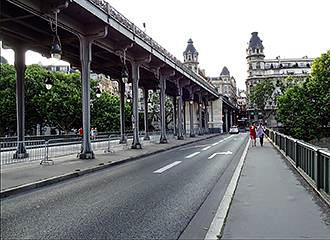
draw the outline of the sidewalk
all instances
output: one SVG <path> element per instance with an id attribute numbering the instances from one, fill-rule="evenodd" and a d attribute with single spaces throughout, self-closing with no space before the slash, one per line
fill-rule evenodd
<path id="1" fill-rule="evenodd" d="M 238 184 L 223 230 L 221 239 L 303 239 L 307 238 L 318 239 L 329 239 L 330 233 L 330 210 L 326 204 L 320 201 L 316 195 L 304 181 L 292 168 L 280 154 L 273 147 L 266 138 L 265 143 L 263 147 L 250 147 L 241 174 Z"/>
<path id="2" fill-rule="evenodd" d="M 140 158 L 188 144 L 217 136 L 220 134 L 209 134 L 207 135 L 197 136 L 194 138 L 186 138 L 183 140 L 178 140 L 171 138 L 168 139 L 169 143 L 165 144 L 154 143 L 150 141 L 144 141 L 143 145 L 143 149 L 136 150 L 122 147 L 114 147 L 117 151 L 110 153 L 105 153 L 102 151 L 95 151 L 96 158 L 92 160 L 80 160 L 74 155 L 57 158 L 53 158 L 54 162 L 54 165 L 40 165 L 40 161 L 36 161 L 6 165 L 1 165 L 1 198 L 20 192 L 50 184 L 55 183 L 60 181 L 103 169 L 124 162 Z"/>

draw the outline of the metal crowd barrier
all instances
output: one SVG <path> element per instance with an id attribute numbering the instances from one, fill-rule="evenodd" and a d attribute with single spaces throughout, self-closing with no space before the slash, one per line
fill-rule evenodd
<path id="1" fill-rule="evenodd" d="M 288 157 L 294 162 L 296 167 L 304 171 L 313 182 L 316 186 L 318 190 L 322 190 L 329 195 L 330 193 L 330 151 L 326 149 L 315 146 L 293 138 L 267 128 L 266 131 L 267 136 L 271 139 L 274 144 L 280 148 L 285 154 Z"/>
<path id="2" fill-rule="evenodd" d="M 27 141 L 5 142 L 0 142 L 0 165 L 4 165 L 16 163 L 40 160 L 44 159 L 46 151 L 46 141 L 44 140 L 35 140 L 31 141 Z"/>

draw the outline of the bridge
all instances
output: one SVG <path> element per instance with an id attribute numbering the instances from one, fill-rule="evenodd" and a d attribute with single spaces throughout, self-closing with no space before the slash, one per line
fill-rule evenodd
<path id="1" fill-rule="evenodd" d="M 81 72 L 83 95 L 82 103 L 83 107 L 83 128 L 84 132 L 82 152 L 79 156 L 84 159 L 95 158 L 90 141 L 90 72 L 101 73 L 111 77 L 113 81 L 118 81 L 120 90 L 120 105 L 122 142 L 125 142 L 124 107 L 125 85 L 128 82 L 132 84 L 133 106 L 133 113 L 132 120 L 134 132 L 132 148 L 142 148 L 139 139 L 138 98 L 139 88 L 143 89 L 145 102 L 148 98 L 148 90 L 160 89 L 161 143 L 166 143 L 165 114 L 165 95 L 171 96 L 178 100 L 177 115 L 178 138 L 183 139 L 183 109 L 185 103 L 189 103 L 189 116 L 186 121 L 190 125 L 188 132 L 194 137 L 194 117 L 193 108 L 198 106 L 199 122 L 199 132 L 208 132 L 210 115 L 215 116 L 214 112 L 222 113 L 222 103 L 224 108 L 231 110 L 235 108 L 227 99 L 221 97 L 213 85 L 187 67 L 169 52 L 121 14 L 106 1 L 92 0 L 57 0 L 51 1 L 19 0 L 6 0 L 1 2 L 1 39 L 5 45 L 15 50 L 15 66 L 17 74 L 16 95 L 18 124 L 17 129 L 18 141 L 24 142 L 24 89 L 25 51 L 30 50 L 38 52 L 47 57 L 61 55 L 62 59 L 69 62 Z M 217 119 L 211 119 L 213 128 L 221 129 L 222 117 L 218 113 Z M 19 144 L 16 157 L 26 157 L 26 152 L 23 144 Z M 226 109 L 226 131 L 228 131 L 228 123 L 233 121 Z M 145 122 L 148 116 L 148 107 L 144 109 Z M 145 123 L 145 133 L 148 138 L 148 127 Z M 202 110 L 206 113 L 203 119 Z"/>
<path id="2" fill-rule="evenodd" d="M 27 0 L 2 0 L 1 5 L 0 38 L 6 46 L 13 48 L 15 52 L 17 119 L 17 143 L 10 142 L 0 145 L 2 214 L 1 235 L 5 238 L 134 238 L 194 239 L 239 238 L 294 238 L 303 237 L 326 238 L 330 235 L 329 223 L 329 152 L 268 129 L 265 146 L 251 148 L 248 134 L 228 135 L 222 134 L 220 125 L 224 124 L 227 130 L 233 122 L 231 112 L 235 107 L 214 88 L 210 83 L 187 67 L 149 36 L 103 0 L 55 0 L 49 1 Z M 25 145 L 24 126 L 24 86 L 25 54 L 26 50 L 33 50 L 45 56 L 56 55 L 79 69 L 81 73 L 83 94 L 83 126 L 84 134 L 81 148 L 80 139 L 41 139 L 30 141 L 32 145 Z M 107 75 L 120 84 L 120 136 L 109 136 L 91 141 L 90 136 L 90 71 Z M 144 109 L 145 124 L 144 137 L 140 135 L 138 112 L 139 87 L 143 90 L 145 102 L 148 98 L 148 90 L 160 90 L 161 129 L 159 133 L 150 132 L 147 125 L 148 103 Z M 165 94 L 172 97 L 179 102 L 175 110 L 178 118 L 176 137 L 165 129 Z M 125 86 L 128 82 L 132 84 L 133 100 L 133 132 L 127 140 L 124 118 Z M 196 106 L 198 110 L 198 131 L 194 126 Z M 41 165 L 34 159 L 43 162 L 55 162 L 53 166 Z M 184 106 L 188 106 L 189 112 L 184 116 Z M 190 127 L 184 132 L 185 124 Z M 32 161 L 23 163 L 25 158 Z M 206 116 L 202 118 L 203 110 Z"/>

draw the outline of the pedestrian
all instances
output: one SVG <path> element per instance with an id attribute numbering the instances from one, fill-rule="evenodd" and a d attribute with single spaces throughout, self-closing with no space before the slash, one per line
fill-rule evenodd
<path id="1" fill-rule="evenodd" d="M 254 122 L 250 127 L 250 136 L 252 143 L 252 147 L 255 146 L 256 146 L 256 125 Z"/>
<path id="2" fill-rule="evenodd" d="M 265 134 L 265 130 L 262 123 L 260 123 L 258 128 L 257 131 L 257 137 L 259 138 L 261 147 L 263 146 L 263 139 Z"/>
<path id="3" fill-rule="evenodd" d="M 80 127 L 79 132 L 80 137 L 83 137 L 83 128 L 81 128 Z"/>

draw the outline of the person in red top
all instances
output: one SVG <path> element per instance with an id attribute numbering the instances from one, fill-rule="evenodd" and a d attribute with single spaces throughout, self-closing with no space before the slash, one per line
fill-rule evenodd
<path id="1" fill-rule="evenodd" d="M 80 127 L 79 132 L 80 137 L 83 137 L 83 128 L 81 128 Z"/>
<path id="2" fill-rule="evenodd" d="M 250 137 L 252 141 L 252 146 L 256 146 L 256 125 L 254 122 L 250 127 Z"/>

